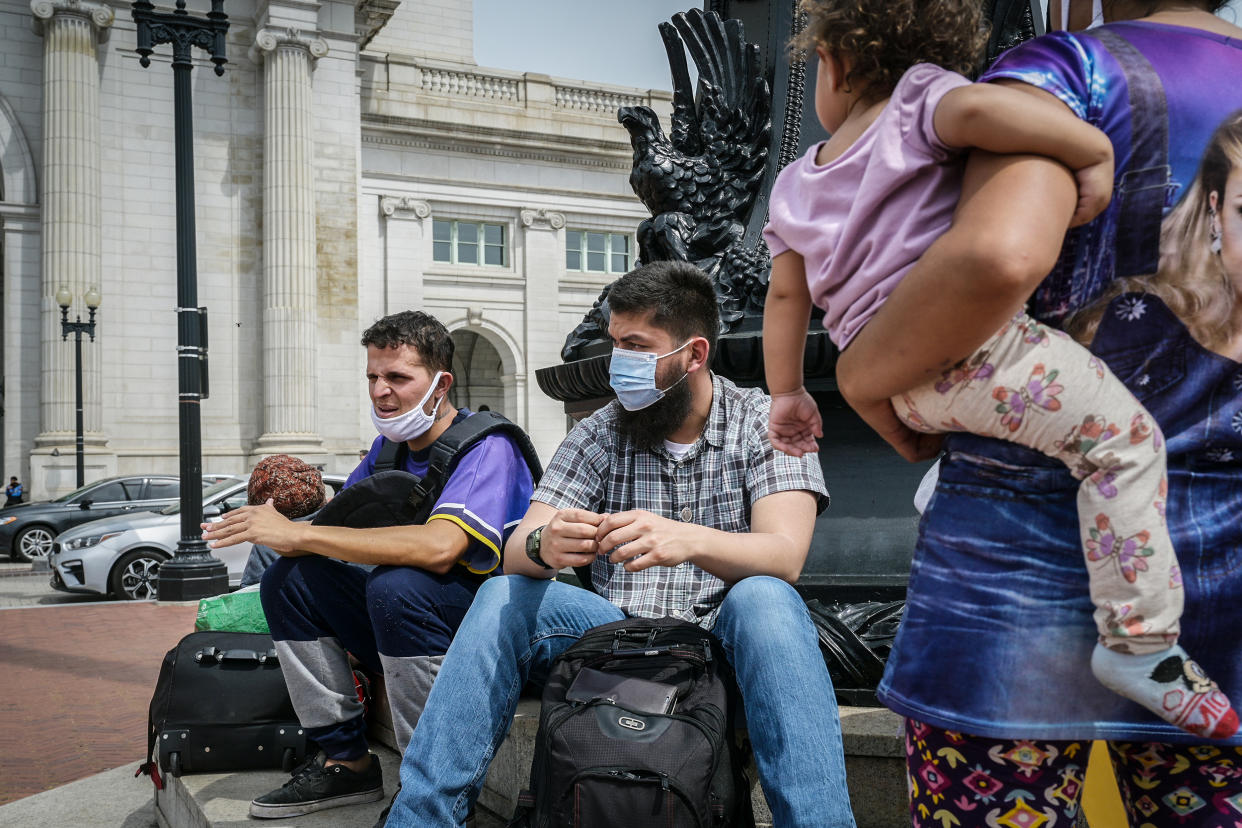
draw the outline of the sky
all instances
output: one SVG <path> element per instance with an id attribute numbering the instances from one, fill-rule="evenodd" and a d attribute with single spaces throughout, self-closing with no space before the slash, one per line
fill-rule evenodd
<path id="1" fill-rule="evenodd" d="M 703 5 L 690 0 L 541 0 L 474 0 L 475 59 L 479 66 L 542 73 L 569 79 L 586 80 L 640 88 L 669 89 L 671 85 L 666 55 L 656 26 L 676 12 Z M 1242 24 L 1242 0 L 1232 0 L 1220 15 L 1231 22 Z"/>
<path id="2" fill-rule="evenodd" d="M 511 0 L 474 0 L 475 60 L 480 66 L 543 73 L 567 79 L 587 80 L 646 89 L 670 89 L 671 83 L 666 55 L 657 24 L 668 20 L 674 13 L 702 5 L 689 0 L 626 0 L 620 3 L 609 0 L 540 0 L 536 3 Z"/>

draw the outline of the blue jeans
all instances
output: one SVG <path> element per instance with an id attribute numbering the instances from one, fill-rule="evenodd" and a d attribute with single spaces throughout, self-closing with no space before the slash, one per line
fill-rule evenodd
<path id="1" fill-rule="evenodd" d="M 401 765 L 401 789 L 388 820 L 389 827 L 461 825 L 479 793 L 490 762 L 509 729 L 521 689 L 528 679 L 542 684 L 555 658 L 590 628 L 626 617 L 620 609 L 593 593 L 553 581 L 511 576 L 490 579 L 481 587 L 448 652 Z M 772 577 L 749 577 L 729 590 L 713 631 L 721 641 L 737 675 L 763 789 L 777 826 L 854 826 L 845 779 L 842 738 L 833 690 L 806 607 L 790 585 Z"/>

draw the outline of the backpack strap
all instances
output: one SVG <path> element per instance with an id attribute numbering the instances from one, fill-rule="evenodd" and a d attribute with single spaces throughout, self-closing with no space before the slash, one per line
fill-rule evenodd
<path id="1" fill-rule="evenodd" d="M 488 411 L 476 413 L 450 426 L 431 446 L 427 473 L 415 487 L 415 493 L 429 509 L 447 481 L 460 458 L 470 448 L 489 435 L 499 432 L 507 434 L 517 444 L 536 484 L 542 475 L 542 467 L 533 445 L 525 432 L 498 412 Z"/>
<path id="2" fill-rule="evenodd" d="M 409 450 L 408 446 L 404 441 L 395 442 L 381 436 L 382 443 L 374 464 L 374 473 L 396 469 L 403 469 Z"/>
<path id="3" fill-rule="evenodd" d="M 1168 158 L 1168 115 L 1166 95 L 1159 76 L 1148 59 L 1117 31 L 1105 26 L 1083 34 L 1097 40 L 1117 61 L 1126 79 L 1128 91 L 1131 135 L 1131 157 L 1128 169 L 1117 182 L 1115 195 L 1119 199 L 1118 240 L 1114 274 L 1116 278 L 1156 273 L 1159 262 L 1161 226 L 1165 209 L 1171 206 L 1176 188 Z"/>
<path id="4" fill-rule="evenodd" d="M 491 434 L 504 433 L 516 443 L 536 484 L 542 476 L 542 466 L 528 435 L 519 427 L 497 412 L 476 412 L 452 425 L 431 445 L 427 472 L 415 485 L 410 500 L 418 504 L 418 522 L 426 522 L 436 501 L 460 459 L 466 451 Z M 479 576 L 480 581 L 488 576 Z"/>

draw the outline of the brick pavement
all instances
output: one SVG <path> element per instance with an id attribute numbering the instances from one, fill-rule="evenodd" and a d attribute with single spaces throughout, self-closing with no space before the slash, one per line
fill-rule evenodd
<path id="1" fill-rule="evenodd" d="M 0 804 L 123 765 L 140 765 L 144 748 L 147 709 L 164 653 L 193 628 L 196 611 L 195 604 L 117 603 L 80 606 L 45 606 L 0 610 L 0 723 Z"/>

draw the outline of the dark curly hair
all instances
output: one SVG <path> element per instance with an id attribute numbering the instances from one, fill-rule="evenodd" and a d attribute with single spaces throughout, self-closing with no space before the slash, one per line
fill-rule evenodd
<path id="1" fill-rule="evenodd" d="M 434 317 L 421 311 L 403 311 L 379 319 L 364 332 L 361 341 L 362 346 L 374 346 L 381 349 L 393 348 L 403 345 L 411 346 L 416 350 L 427 368 L 434 373 L 440 371 L 451 372 L 454 346 L 451 336 L 443 324 Z"/>
<path id="2" fill-rule="evenodd" d="M 969 75 L 978 67 L 988 35 L 982 19 L 982 0 L 800 0 L 799 8 L 807 17 L 805 28 L 791 41 L 791 49 L 809 51 L 820 45 L 828 52 L 851 56 L 853 65 L 844 81 L 850 86 L 856 81 L 864 85 L 868 98 L 879 99 L 890 94 L 905 71 L 917 63 L 932 63 L 950 70 Z"/>
<path id="3" fill-rule="evenodd" d="M 708 340 L 710 354 L 715 354 L 719 323 L 718 301 L 711 278 L 695 265 L 680 261 L 657 261 L 628 272 L 611 285 L 607 300 L 612 312 L 627 314 L 651 313 L 651 324 L 671 334 L 675 339 L 685 340 L 698 335 Z"/>

